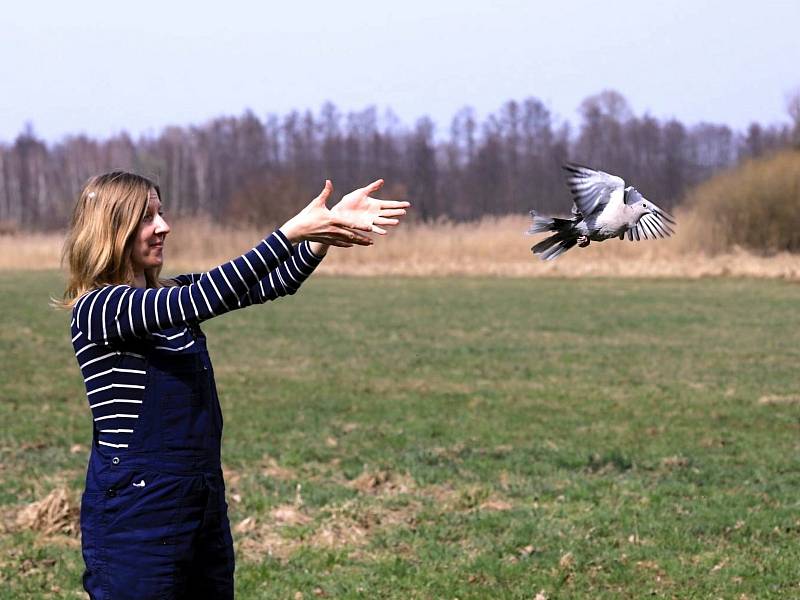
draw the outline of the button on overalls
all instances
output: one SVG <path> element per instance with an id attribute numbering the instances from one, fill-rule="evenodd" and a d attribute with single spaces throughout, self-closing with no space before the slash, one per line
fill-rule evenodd
<path id="1" fill-rule="evenodd" d="M 197 326 L 191 328 L 196 343 L 182 352 L 146 350 L 146 383 L 141 412 L 127 448 L 116 449 L 98 444 L 96 427 L 81 509 L 82 546 L 86 568 L 83 578 L 84 587 L 94 600 L 233 598 L 234 557 L 220 462 L 222 418 L 211 365 L 202 333 Z"/>

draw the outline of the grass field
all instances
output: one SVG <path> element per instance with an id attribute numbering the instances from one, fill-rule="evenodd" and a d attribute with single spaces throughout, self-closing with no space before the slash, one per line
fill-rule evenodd
<path id="1" fill-rule="evenodd" d="M 800 386 L 800 286 L 786 281 L 738 279 L 663 279 L 317 278 L 295 297 L 221 317 L 205 324 L 225 414 L 224 460 L 237 550 L 237 597 L 242 598 L 735 598 L 800 598 Z M 68 488 L 68 529 L 82 484 L 91 424 L 82 384 L 69 341 L 66 315 L 47 308 L 47 297 L 60 292 L 60 278 L 55 272 L 0 272 L 0 504 L 4 531 L 0 545 L 0 598 L 79 598 L 82 564 L 76 535 L 30 531 L 17 524 L 18 511 L 55 489 Z"/>

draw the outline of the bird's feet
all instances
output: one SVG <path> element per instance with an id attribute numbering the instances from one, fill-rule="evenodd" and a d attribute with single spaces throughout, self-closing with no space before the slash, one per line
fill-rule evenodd
<path id="1" fill-rule="evenodd" d="M 590 240 L 588 236 L 582 235 L 577 238 L 577 242 L 578 246 L 582 248 L 586 247 L 590 244 Z"/>

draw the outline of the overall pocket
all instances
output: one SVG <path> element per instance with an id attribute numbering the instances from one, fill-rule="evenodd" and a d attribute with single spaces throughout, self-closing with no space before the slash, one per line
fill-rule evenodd
<path id="1" fill-rule="evenodd" d="M 211 417 L 208 399 L 204 394 L 196 392 L 186 393 L 167 393 L 162 396 L 161 426 L 163 446 L 165 450 L 201 450 L 207 447 L 207 441 L 211 433 Z"/>

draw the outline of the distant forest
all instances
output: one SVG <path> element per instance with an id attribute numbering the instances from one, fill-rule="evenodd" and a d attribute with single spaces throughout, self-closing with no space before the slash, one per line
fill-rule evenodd
<path id="1" fill-rule="evenodd" d="M 754 123 L 744 132 L 737 132 L 725 125 L 705 123 L 691 125 L 634 114 L 625 98 L 615 91 L 605 91 L 585 99 L 580 106 L 581 122 L 576 130 L 568 123 L 557 123 L 545 105 L 536 98 L 508 102 L 480 123 L 473 109 L 465 107 L 454 116 L 446 131 L 434 133 L 436 125 L 424 116 L 410 129 L 389 112 L 381 114 L 374 108 L 343 114 L 331 103 L 324 104 L 318 114 L 294 112 L 283 116 L 269 115 L 262 119 L 250 111 L 240 116 L 218 118 L 201 125 L 165 128 L 157 137 L 130 138 L 127 133 L 101 141 L 78 135 L 50 145 L 37 138 L 30 125 L 12 144 L 0 144 L 0 231 L 61 229 L 66 226 L 78 191 L 89 176 L 113 169 L 129 169 L 157 180 L 169 216 L 204 216 L 223 223 L 276 224 L 306 204 L 321 190 L 325 178 L 330 178 L 339 194 L 381 177 L 387 181 L 382 197 L 412 200 L 415 218 L 428 221 L 443 218 L 461 221 L 489 215 L 523 214 L 532 208 L 568 213 L 569 199 L 560 165 L 569 159 L 622 175 L 652 200 L 668 208 L 680 202 L 686 190 L 719 170 L 798 142 L 800 119 L 790 110 L 793 124 L 765 126 Z"/>

